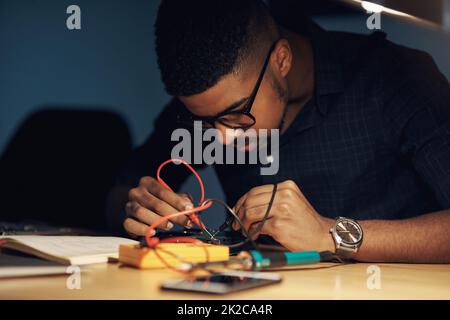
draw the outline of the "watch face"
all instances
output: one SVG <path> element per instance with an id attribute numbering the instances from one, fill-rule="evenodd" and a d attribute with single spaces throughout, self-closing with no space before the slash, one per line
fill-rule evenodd
<path id="1" fill-rule="evenodd" d="M 342 239 L 342 241 L 348 244 L 356 244 L 361 241 L 362 237 L 362 231 L 358 225 L 352 221 L 350 220 L 339 220 L 336 225 L 335 227 L 335 231 L 338 236 Z"/>

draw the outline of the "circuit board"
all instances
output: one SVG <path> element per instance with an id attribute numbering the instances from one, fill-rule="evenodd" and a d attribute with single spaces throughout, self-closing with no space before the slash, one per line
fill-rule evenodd
<path id="1" fill-rule="evenodd" d="M 210 231 L 214 236 L 214 240 L 210 236 L 199 229 L 186 229 L 181 231 L 164 231 L 158 230 L 156 236 L 161 240 L 173 237 L 190 237 L 194 238 L 206 243 L 229 245 L 237 243 L 246 239 L 240 232 L 232 231 L 225 231 L 217 233 Z M 143 244 L 145 244 L 145 239 L 143 239 Z"/>

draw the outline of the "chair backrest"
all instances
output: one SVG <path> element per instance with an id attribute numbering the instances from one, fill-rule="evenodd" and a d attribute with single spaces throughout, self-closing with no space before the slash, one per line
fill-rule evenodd
<path id="1" fill-rule="evenodd" d="M 102 230 L 106 228 L 104 209 L 106 194 L 113 184 L 115 175 L 120 167 L 128 157 L 131 151 L 131 140 L 127 125 L 120 116 L 114 113 L 101 111 L 85 111 L 74 109 L 68 110 L 47 109 L 32 114 L 19 128 L 0 158 L 0 220 L 9 221 L 37 220 L 53 224 Z"/>

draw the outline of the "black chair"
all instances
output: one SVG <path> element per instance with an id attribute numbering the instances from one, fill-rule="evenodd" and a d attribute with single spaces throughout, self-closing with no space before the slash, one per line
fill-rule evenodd
<path id="1" fill-rule="evenodd" d="M 115 174 L 130 155 L 131 149 L 131 140 L 127 125 L 121 117 L 111 112 L 95 111 L 83 111 L 72 108 L 66 111 L 47 109 L 32 114 L 19 128 L 0 158 L 0 221 L 39 221 L 51 224 L 79 228 L 86 228 L 94 230 L 106 230 L 105 207 L 105 198 L 114 181 Z"/>

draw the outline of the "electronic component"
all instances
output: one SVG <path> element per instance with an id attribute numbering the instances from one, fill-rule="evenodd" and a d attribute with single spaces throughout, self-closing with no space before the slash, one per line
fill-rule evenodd
<path id="1" fill-rule="evenodd" d="M 119 262 L 142 269 L 157 268 L 162 268 L 170 266 L 177 268 L 184 264 L 187 261 L 194 263 L 221 261 L 229 260 L 229 248 L 226 246 L 207 244 L 202 245 L 187 243 L 161 243 L 155 248 L 146 248 L 139 245 L 120 245 L 119 250 Z"/>

